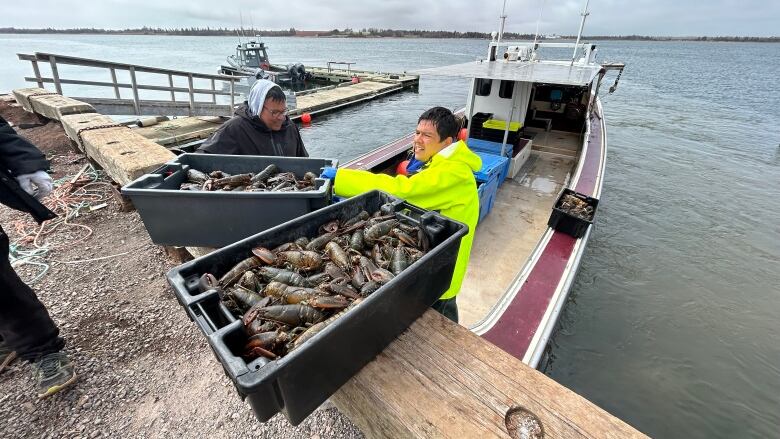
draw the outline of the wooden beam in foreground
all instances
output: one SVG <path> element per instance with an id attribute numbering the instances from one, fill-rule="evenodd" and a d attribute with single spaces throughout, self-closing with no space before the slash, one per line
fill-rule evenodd
<path id="1" fill-rule="evenodd" d="M 632 427 L 463 327 L 455 324 L 430 309 L 385 350 L 330 398 L 369 438 L 493 438 L 636 438 L 645 436 Z"/>

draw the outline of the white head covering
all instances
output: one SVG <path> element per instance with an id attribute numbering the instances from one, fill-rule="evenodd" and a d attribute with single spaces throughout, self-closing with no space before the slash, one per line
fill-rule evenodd
<path id="1" fill-rule="evenodd" d="M 265 101 L 268 91 L 274 87 L 279 87 L 281 89 L 278 85 L 271 81 L 263 79 L 256 80 L 251 89 L 247 98 L 249 111 L 252 116 L 257 116 L 261 111 Z"/>

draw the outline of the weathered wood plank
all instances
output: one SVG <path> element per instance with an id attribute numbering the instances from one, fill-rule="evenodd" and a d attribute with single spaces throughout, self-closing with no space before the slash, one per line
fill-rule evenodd
<path id="1" fill-rule="evenodd" d="M 395 341 L 330 398 L 368 437 L 436 437 L 449 438 L 478 437 L 519 437 L 517 430 L 522 420 L 527 426 L 537 422 L 546 438 L 625 438 L 645 436 L 620 420 L 464 328 L 447 320 L 435 311 L 429 310 Z M 529 418 L 523 410 L 533 414 Z"/>
<path id="2" fill-rule="evenodd" d="M 63 115 L 60 121 L 68 137 L 75 142 L 78 147 L 83 153 L 84 147 L 78 138 L 78 132 L 83 129 L 98 126 L 112 124 L 116 123 L 112 118 L 96 113 L 84 113 L 80 114 Z"/>
<path id="3" fill-rule="evenodd" d="M 55 94 L 48 95 L 35 95 L 29 96 L 30 105 L 33 111 L 50 119 L 59 120 L 65 115 L 85 113 L 95 113 L 95 109 L 90 105 L 84 102 L 67 97 Z"/>
<path id="4" fill-rule="evenodd" d="M 134 129 L 135 132 L 163 146 L 180 144 L 197 139 L 204 139 L 208 137 L 221 126 L 225 119 L 218 117 L 210 117 L 185 117 L 167 121 L 163 121 L 152 126 Z"/>
<path id="5" fill-rule="evenodd" d="M 24 109 L 29 112 L 33 112 L 33 110 L 28 97 L 35 95 L 39 95 L 45 93 L 51 93 L 50 91 L 43 88 L 33 87 L 31 88 L 27 88 L 15 89 L 11 91 L 19 105 L 20 103 Z"/>
<path id="6" fill-rule="evenodd" d="M 124 186 L 144 174 L 157 168 L 176 156 L 162 146 L 135 133 L 131 129 L 124 127 L 116 127 L 86 131 L 82 135 L 86 153 L 89 157 L 97 162 L 113 180 Z"/>

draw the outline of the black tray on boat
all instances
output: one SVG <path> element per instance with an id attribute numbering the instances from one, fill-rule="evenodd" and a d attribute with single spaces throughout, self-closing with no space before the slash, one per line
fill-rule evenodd
<path id="1" fill-rule="evenodd" d="M 331 181 L 327 179 L 317 179 L 315 190 L 304 192 L 242 192 L 220 191 L 191 191 L 179 190 L 180 185 L 186 181 L 187 171 L 191 168 L 207 173 L 218 170 L 233 174 L 259 172 L 271 163 L 276 164 L 281 172 L 293 172 L 300 179 L 307 171 L 319 175 L 324 166 L 337 167 L 338 161 L 333 159 L 263 156 L 248 156 L 188 153 L 177 157 L 153 172 L 139 178 L 122 188 L 122 193 L 130 198 L 137 209 L 153 242 L 161 245 L 221 247 L 326 206 L 330 203 Z"/>
<path id="2" fill-rule="evenodd" d="M 258 419 L 264 422 L 281 411 L 294 426 L 300 423 L 421 315 L 449 288 L 461 239 L 467 234 L 468 226 L 431 211 L 426 211 L 379 191 L 372 191 L 329 206 L 240 241 L 170 270 L 166 276 L 181 305 L 205 335 L 217 358 L 243 398 L 247 398 Z M 429 252 L 350 311 L 313 337 L 303 346 L 279 359 L 269 360 L 261 357 L 248 363 L 240 356 L 247 338 L 241 320 L 230 312 L 220 300 L 216 289 L 201 294 L 196 283 L 202 274 L 211 273 L 219 278 L 236 264 L 249 256 L 253 247 L 273 248 L 302 236 L 314 237 L 322 224 L 335 219 L 344 220 L 355 217 L 362 209 L 372 213 L 388 202 L 392 203 L 395 215 L 413 224 L 421 225 L 431 244 Z"/>
<path id="3" fill-rule="evenodd" d="M 576 238 L 580 238 L 584 236 L 589 226 L 593 224 L 599 200 L 577 192 L 565 187 L 557 199 L 548 222 L 548 226 L 556 230 Z M 593 207 L 593 213 L 589 221 L 571 214 L 560 207 L 564 197 L 570 194 L 586 202 L 588 205 Z"/>

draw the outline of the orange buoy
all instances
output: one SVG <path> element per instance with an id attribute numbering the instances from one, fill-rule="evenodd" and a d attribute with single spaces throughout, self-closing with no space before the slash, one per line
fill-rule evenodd
<path id="1" fill-rule="evenodd" d="M 459 131 L 458 136 L 458 140 L 460 140 L 465 141 L 468 137 L 468 130 L 467 128 L 463 128 Z"/>
<path id="2" fill-rule="evenodd" d="M 405 160 L 401 162 L 397 165 L 396 171 L 396 175 L 407 175 L 407 167 L 409 163 L 409 160 Z"/>
<path id="3" fill-rule="evenodd" d="M 301 116 L 301 120 L 303 124 L 310 124 L 312 119 L 311 115 L 308 113 L 303 113 Z"/>

